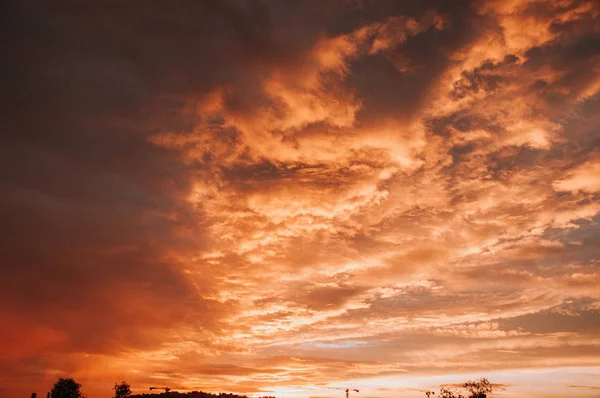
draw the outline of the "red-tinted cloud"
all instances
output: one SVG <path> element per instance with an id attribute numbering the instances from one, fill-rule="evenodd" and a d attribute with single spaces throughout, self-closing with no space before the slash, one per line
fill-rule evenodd
<path id="1" fill-rule="evenodd" d="M 504 396 L 590 395 L 600 365 L 598 229 L 599 164 L 600 10 L 596 2 L 583 0 L 445 1 L 418 2 L 329 0 L 298 2 L 197 1 L 132 3 L 12 2 L 3 15 L 5 48 L 0 195 L 1 234 L 0 311 L 5 326 L 0 331 L 0 397 L 46 392 L 57 377 L 74 376 L 91 396 L 108 394 L 113 383 L 126 378 L 139 393 L 157 383 L 175 388 L 302 396 L 335 396 L 326 386 L 359 385 L 363 396 L 419 395 L 421 390 L 484 375 L 505 386 Z M 536 383 L 541 374 L 552 380 L 542 389 Z"/>

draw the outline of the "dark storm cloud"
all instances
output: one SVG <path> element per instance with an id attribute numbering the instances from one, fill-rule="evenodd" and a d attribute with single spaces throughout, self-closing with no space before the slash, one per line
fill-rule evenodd
<path id="1" fill-rule="evenodd" d="M 9 2 L 3 26 L 7 62 L 3 63 L 3 123 L 1 167 L 2 267 L 0 271 L 2 311 L 10 327 L 3 332 L 8 352 L 17 355 L 18 349 L 8 347 L 28 340 L 36 350 L 106 352 L 156 345 L 165 338 L 157 331 L 187 324 L 210 328 L 219 315 L 219 305 L 207 305 L 198 292 L 183 276 L 176 256 L 203 247 L 203 232 L 193 206 L 181 199 L 190 190 L 191 169 L 168 152 L 151 144 L 147 138 L 156 131 L 186 129 L 189 121 L 180 119 L 186 95 L 199 96 L 237 73 L 222 66 L 238 64 L 233 59 L 269 57 L 267 16 L 258 3 L 245 8 L 225 2 L 180 2 L 177 7 L 160 2 L 150 2 L 141 7 L 133 3 L 113 2 L 85 3 L 62 1 L 58 2 Z M 57 335 L 34 345 L 36 327 Z"/>
<path id="2" fill-rule="evenodd" d="M 489 21 L 487 17 L 478 14 L 473 4 L 467 1 L 449 2 L 385 2 L 386 6 L 373 2 L 367 2 L 364 8 L 384 9 L 393 15 L 397 14 L 418 16 L 432 10 L 444 19 L 444 29 L 436 29 L 434 24 L 422 33 L 413 37 L 409 37 L 406 42 L 379 54 L 358 60 L 353 65 L 353 73 L 349 81 L 358 91 L 359 95 L 363 100 L 365 112 L 363 116 L 366 121 L 381 118 L 411 118 L 414 112 L 420 109 L 429 92 L 430 87 L 436 84 L 441 74 L 453 63 L 451 56 L 478 38 L 485 29 L 489 29 Z"/>

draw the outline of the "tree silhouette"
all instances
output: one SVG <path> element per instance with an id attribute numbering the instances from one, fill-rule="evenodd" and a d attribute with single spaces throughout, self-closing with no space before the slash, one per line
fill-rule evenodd
<path id="1" fill-rule="evenodd" d="M 132 393 L 130 387 L 130 385 L 124 381 L 123 381 L 119 384 L 115 384 L 113 389 L 115 390 L 115 398 L 125 398 L 129 397 Z"/>
<path id="2" fill-rule="evenodd" d="M 487 378 L 482 378 L 477 380 L 465 382 L 462 386 L 468 391 L 469 395 L 466 396 L 456 390 L 451 390 L 440 386 L 439 398 L 486 398 L 488 393 L 492 393 L 492 385 Z M 435 395 L 435 393 L 431 391 L 426 391 L 425 394 L 428 398 L 433 395 Z"/>
<path id="3" fill-rule="evenodd" d="M 440 387 L 439 397 L 442 398 L 465 398 L 461 393 L 454 390 L 447 389 L 442 387 L 441 389 Z"/>
<path id="4" fill-rule="evenodd" d="M 470 394 L 469 398 L 485 398 L 488 393 L 492 393 L 493 388 L 491 383 L 486 378 L 482 378 L 474 381 L 468 381 L 463 384 L 463 387 L 468 390 Z"/>
<path id="5" fill-rule="evenodd" d="M 81 384 L 75 382 L 73 378 L 60 378 L 54 385 L 50 393 L 50 398 L 85 398 L 85 396 L 80 390 Z"/>

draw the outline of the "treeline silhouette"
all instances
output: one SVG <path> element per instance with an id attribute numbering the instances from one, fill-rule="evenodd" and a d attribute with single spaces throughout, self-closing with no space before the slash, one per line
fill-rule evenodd
<path id="1" fill-rule="evenodd" d="M 156 390 L 161 389 L 166 391 L 161 393 L 146 393 L 133 395 L 129 384 L 124 381 L 113 386 L 114 398 L 185 398 L 249 398 L 245 395 L 239 395 L 231 393 L 220 393 L 216 394 L 200 391 L 183 392 L 173 391 L 168 387 L 151 387 L 150 390 Z M 59 378 L 59 380 L 54 384 L 52 390 L 46 394 L 46 398 L 88 398 L 81 390 L 82 385 L 78 383 L 72 378 Z M 32 393 L 31 398 L 37 398 L 37 393 Z M 277 398 L 273 396 L 259 397 L 262 398 Z"/>
<path id="2" fill-rule="evenodd" d="M 168 392 L 163 392 L 158 394 L 154 393 L 148 393 L 129 395 L 129 398 L 154 398 L 158 397 L 167 398 L 227 398 L 249 398 L 245 395 L 240 395 L 229 393 L 222 393 L 216 394 L 200 391 L 185 392 L 185 393 L 174 391 L 170 391 Z"/>
<path id="3" fill-rule="evenodd" d="M 245 395 L 240 395 L 229 393 L 222 393 L 216 394 L 199 391 L 194 391 L 182 393 L 177 391 L 173 391 L 168 387 L 150 387 L 150 390 L 166 390 L 162 393 L 146 393 L 133 395 L 129 384 L 124 381 L 113 386 L 114 398 L 223 398 L 249 398 Z M 487 395 L 492 393 L 493 389 L 492 383 L 486 378 L 482 378 L 474 381 L 468 381 L 461 385 L 468 395 L 463 395 L 462 392 L 456 389 L 451 389 L 441 386 L 438 395 L 433 391 L 423 391 L 427 398 L 487 398 Z M 81 385 L 71 378 L 60 378 L 54 385 L 51 391 L 47 393 L 47 398 L 88 398 L 81 391 Z M 277 398 L 273 396 L 265 396 L 259 398 Z M 36 398 L 37 393 L 32 393 L 31 398 Z M 348 397 L 348 388 L 346 391 L 346 397 Z"/>

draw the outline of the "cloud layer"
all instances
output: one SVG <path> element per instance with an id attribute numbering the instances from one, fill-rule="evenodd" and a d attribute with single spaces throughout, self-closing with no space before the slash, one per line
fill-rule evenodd
<path id="1" fill-rule="evenodd" d="M 433 1 L 279 1 L 75 2 L 14 1 L 6 7 L 2 22 L 7 59 L 3 66 L 0 225 L 0 313 L 5 326 L 0 329 L 0 397 L 46 392 L 58 376 L 73 375 L 92 396 L 107 395 L 114 381 L 127 379 L 139 393 L 154 385 L 263 395 L 336 396 L 327 386 L 360 386 L 362 396 L 422 396 L 421 390 L 484 375 L 502 385 L 502 396 L 597 396 L 600 367 L 600 225 L 600 6 L 593 0 Z"/>

